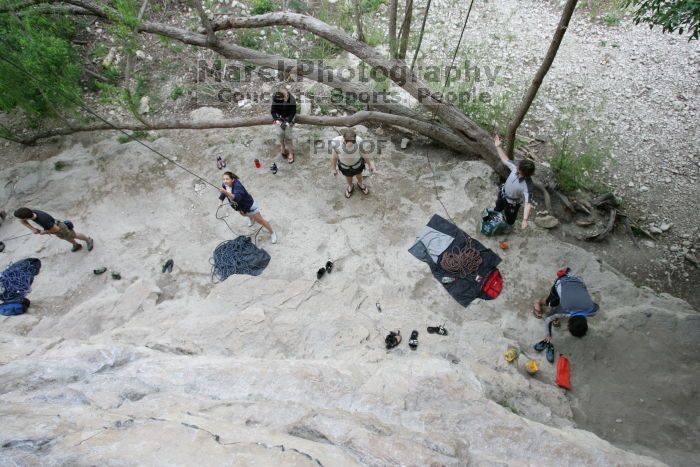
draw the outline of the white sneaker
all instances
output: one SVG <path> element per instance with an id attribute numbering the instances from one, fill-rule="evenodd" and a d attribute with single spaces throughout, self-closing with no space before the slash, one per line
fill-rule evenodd
<path id="1" fill-rule="evenodd" d="M 252 227 L 253 226 L 253 222 L 251 218 L 249 216 L 247 219 L 247 223 L 248 227 Z"/>
<path id="2" fill-rule="evenodd" d="M 275 232 L 271 233 L 271 242 L 274 244 L 278 243 L 277 242 L 277 236 Z"/>

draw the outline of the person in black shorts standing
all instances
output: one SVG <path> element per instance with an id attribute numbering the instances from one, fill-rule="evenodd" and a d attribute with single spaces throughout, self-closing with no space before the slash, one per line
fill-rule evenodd
<path id="1" fill-rule="evenodd" d="M 345 176 L 347 183 L 345 194 L 345 198 L 350 198 L 354 191 L 353 177 L 356 178 L 358 187 L 365 195 L 369 194 L 369 190 L 364 183 L 362 174 L 366 165 L 372 173 L 375 171 L 374 165 L 370 159 L 367 152 L 362 149 L 363 139 L 357 136 L 354 129 L 349 128 L 342 131 L 342 135 L 333 138 L 330 143 L 330 147 L 332 154 L 331 170 L 333 175 L 336 176 L 339 170 Z"/>
<path id="2" fill-rule="evenodd" d="M 30 209 L 25 207 L 17 209 L 14 213 L 15 217 L 19 218 L 22 224 L 32 231 L 35 234 L 39 234 L 43 235 L 48 234 L 54 235 L 73 244 L 71 252 L 76 252 L 82 249 L 82 246 L 75 240 L 78 239 L 85 242 L 88 251 L 92 251 L 94 244 L 93 239 L 83 234 L 76 232 L 65 222 L 57 221 L 50 215 L 43 211 Z M 31 221 L 43 229 L 42 231 L 28 222 Z"/>
<path id="3" fill-rule="evenodd" d="M 516 164 L 515 162 L 509 159 L 501 147 L 500 137 L 497 134 L 494 138 L 494 142 L 500 158 L 505 165 L 512 171 L 506 181 L 501 187 L 499 191 L 494 211 L 503 213 L 507 223 L 510 227 L 515 224 L 520 206 L 524 204 L 524 209 L 523 220 L 521 226 L 523 230 L 528 227 L 528 223 L 532 210 L 532 204 L 534 189 L 531 178 L 535 171 L 535 165 L 531 160 L 525 159 Z"/>

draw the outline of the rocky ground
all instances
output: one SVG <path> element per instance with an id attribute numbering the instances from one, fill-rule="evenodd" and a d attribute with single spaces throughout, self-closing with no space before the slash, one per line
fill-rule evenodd
<path id="1" fill-rule="evenodd" d="M 663 34 L 657 29 L 634 25 L 630 19 L 622 17 L 619 24 L 609 25 L 601 18 L 592 19 L 588 10 L 580 7 L 575 14 L 555 60 L 524 123 L 525 134 L 548 141 L 558 137 L 554 122 L 569 119 L 574 127 L 593 132 L 591 137 L 611 146 L 612 157 L 599 172 L 590 176 L 605 181 L 624 202 L 626 211 L 655 237 L 633 246 L 624 233 L 602 245 L 586 245 L 570 232 L 566 239 L 597 252 L 612 264 L 629 274 L 638 284 L 672 292 L 689 300 L 697 307 L 700 301 L 692 285 L 700 282 L 700 270 L 697 263 L 700 232 L 695 202 L 700 196 L 700 88 L 698 79 L 700 68 L 700 47 L 683 36 Z M 554 2 L 531 1 L 519 2 L 497 1 L 474 5 L 458 60 L 468 61 L 473 76 L 477 69 L 481 80 L 475 83 L 477 91 L 503 97 L 511 108 L 523 94 L 546 51 L 562 8 Z M 466 14 L 461 5 L 448 0 L 433 1 L 423 48 L 429 55 L 424 59 L 431 64 L 448 64 Z"/>
<path id="2" fill-rule="evenodd" d="M 255 156 L 270 164 L 274 149 L 267 127 L 234 131 L 166 132 L 152 145 L 213 182 L 220 176 L 214 165 L 216 155 L 226 155 L 281 236 L 276 246 L 262 233 L 257 241 L 273 258 L 262 277 L 232 277 L 218 285 L 211 283 L 209 259 L 215 246 L 232 234 L 214 215 L 218 193 L 134 143 L 118 144 L 115 134 L 74 135 L 41 148 L 12 148 L 17 160 L 30 153 L 35 160 L 11 164 L 2 171 L 10 206 L 29 204 L 70 219 L 96 239 L 95 251 L 73 254 L 56 238 L 30 236 L 11 241 L 2 256 L 3 265 L 31 255 L 41 259 L 44 267 L 35 282 L 29 314 L 0 319 L 0 392 L 3 398 L 0 457 L 6 462 L 28 465 L 159 464 L 278 462 L 283 465 L 498 464 L 639 465 L 669 464 L 690 466 L 699 446 L 693 406 L 699 377 L 695 353 L 699 329 L 698 313 L 682 300 L 636 287 L 600 259 L 537 228 L 510 238 L 510 250 L 500 252 L 506 287 L 497 301 L 477 301 L 465 310 L 455 303 L 408 249 L 431 215 L 443 211 L 434 193 L 422 146 L 402 149 L 392 142 L 368 183 L 372 194 L 345 199 L 341 182 L 305 148 L 293 166 L 282 164 L 276 176 L 253 165 Z M 555 345 L 572 360 L 573 390 L 567 394 L 553 384 L 553 367 L 530 348 L 544 332 L 531 313 L 532 299 L 547 292 L 555 270 L 566 263 L 584 277 L 602 309 L 586 338 L 577 340 L 557 331 Z M 431 148 L 438 190 L 447 209 L 467 232 L 475 232 L 480 209 L 491 202 L 496 184 L 483 162 L 458 160 L 453 154 Z M 419 330 L 419 349 L 384 351 L 383 340 L 389 329 Z M 333 273 L 317 281 L 314 273 L 329 255 L 336 263 Z M 524 351 L 517 364 L 506 364 L 502 354 L 511 345 Z M 533 379 L 521 367 L 530 356 L 538 361 L 542 371 Z M 427 334 L 424 327 L 443 322 L 450 332 L 446 338 Z M 121 273 L 122 281 L 91 273 L 100 265 Z M 24 232 L 15 221 L 1 226 L 4 238 Z M 235 231 L 248 232 L 239 216 L 228 218 Z M 168 257 L 175 260 L 174 272 L 162 274 L 161 265 Z M 216 109 L 200 109 L 190 117 L 217 116 Z M 498 250 L 498 239 L 484 239 L 484 244 Z M 313 129 L 299 128 L 302 142 Z"/>

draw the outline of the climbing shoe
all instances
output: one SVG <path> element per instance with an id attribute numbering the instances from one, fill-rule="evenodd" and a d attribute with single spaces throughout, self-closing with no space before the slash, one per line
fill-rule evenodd
<path id="1" fill-rule="evenodd" d="M 4 251 L 5 247 L 5 244 L 2 242 L 0 242 L 0 252 Z"/>
<path id="2" fill-rule="evenodd" d="M 83 248 L 82 245 L 78 244 L 73 244 L 73 246 L 71 250 L 71 252 L 75 252 L 79 251 Z"/>
<path id="3" fill-rule="evenodd" d="M 331 273 L 333 268 L 333 262 L 329 259 L 326 264 L 325 266 L 325 270 L 327 273 Z"/>
<path id="4" fill-rule="evenodd" d="M 324 268 L 320 268 L 317 272 L 317 279 L 321 279 L 325 273 L 326 271 L 326 269 Z"/>
<path id="5" fill-rule="evenodd" d="M 164 264 L 162 267 L 162 273 L 168 273 L 172 272 L 174 264 L 173 260 L 172 259 L 168 259 Z"/>
<path id="6" fill-rule="evenodd" d="M 94 269 L 93 272 L 96 275 L 100 275 L 107 271 L 107 268 L 105 267 L 100 267 L 102 268 Z"/>
<path id="7" fill-rule="evenodd" d="M 88 251 L 92 251 L 94 246 L 94 242 L 92 238 L 88 238 L 87 242 L 86 240 L 87 249 Z"/>
<path id="8" fill-rule="evenodd" d="M 540 352 L 547 348 L 548 343 L 546 341 L 542 340 L 534 345 L 533 347 L 536 351 Z"/>
<path id="9" fill-rule="evenodd" d="M 120 280 L 121 279 L 121 275 L 117 272 L 112 272 L 111 275 L 112 279 L 116 280 Z"/>
<path id="10" fill-rule="evenodd" d="M 412 350 L 416 350 L 418 346 L 418 332 L 417 330 L 413 330 L 410 337 L 409 342 L 409 346 Z"/>
<path id="11" fill-rule="evenodd" d="M 554 362 L 555 351 L 553 345 L 549 342 L 546 349 L 546 357 L 549 362 L 553 364 Z"/>

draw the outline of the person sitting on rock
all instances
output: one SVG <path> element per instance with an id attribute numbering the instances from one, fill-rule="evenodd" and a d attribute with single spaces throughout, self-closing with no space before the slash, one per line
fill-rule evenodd
<path id="1" fill-rule="evenodd" d="M 505 183 L 500 187 L 494 211 L 503 213 L 507 224 L 512 227 L 515 224 L 520 206 L 524 204 L 524 210 L 523 219 L 521 227 L 524 231 L 528 226 L 528 222 L 532 209 L 532 202 L 534 189 L 531 178 L 535 171 L 535 165 L 531 160 L 525 159 L 516 164 L 513 160 L 510 160 L 500 146 L 501 142 L 500 137 L 496 135 L 494 140 L 500 159 L 511 171 Z"/>
<path id="2" fill-rule="evenodd" d="M 365 195 L 369 194 L 369 190 L 363 182 L 363 178 L 362 174 L 366 164 L 370 171 L 374 172 L 375 168 L 373 163 L 369 158 L 368 153 L 362 150 L 363 139 L 358 137 L 354 129 L 348 128 L 343 131 L 341 135 L 336 137 L 331 140 L 330 147 L 332 154 L 331 171 L 334 176 L 337 176 L 338 170 L 345 176 L 347 184 L 345 195 L 346 198 L 350 198 L 354 191 L 353 177 L 357 178 L 357 186 Z"/>
<path id="3" fill-rule="evenodd" d="M 252 196 L 248 192 L 240 181 L 238 176 L 232 172 L 228 171 L 223 174 L 223 181 L 222 186 L 219 190 L 221 194 L 219 198 L 221 202 L 220 206 L 224 205 L 224 200 L 228 199 L 229 205 L 241 215 L 248 218 L 248 226 L 252 227 L 254 221 L 264 227 L 270 234 L 272 244 L 277 243 L 277 236 L 269 222 L 263 218 L 259 208 Z"/>
<path id="4" fill-rule="evenodd" d="M 552 341 L 552 327 L 559 320 L 568 318 L 568 330 L 573 336 L 581 338 L 586 334 L 588 329 L 587 316 L 594 316 L 600 307 L 594 302 L 589 294 L 585 284 L 580 278 L 571 275 L 571 270 L 567 267 L 557 272 L 557 278 L 552 287 L 549 296 L 545 299 L 535 300 L 533 314 L 539 319 L 544 318 L 545 330 L 545 338 L 534 347 L 538 350 L 544 350 Z M 542 308 L 545 305 L 551 307 L 545 315 Z"/>
<path id="5" fill-rule="evenodd" d="M 75 241 L 76 238 L 85 242 L 88 251 L 92 251 L 94 243 L 93 239 L 83 234 L 74 231 L 72 227 L 65 222 L 57 221 L 50 215 L 43 211 L 30 209 L 25 207 L 17 209 L 14 213 L 15 217 L 19 218 L 22 224 L 32 231 L 35 234 L 51 234 L 69 242 L 73 245 L 71 252 L 76 252 L 82 249 L 82 245 Z M 28 221 L 32 221 L 43 229 L 43 231 L 31 225 Z"/>
<path id="6" fill-rule="evenodd" d="M 281 156 L 286 158 L 290 164 L 294 162 L 293 141 L 292 143 L 294 121 L 296 114 L 296 102 L 294 98 L 284 86 L 281 86 L 277 92 L 273 95 L 271 107 L 271 114 L 276 126 L 277 138 Z"/>

